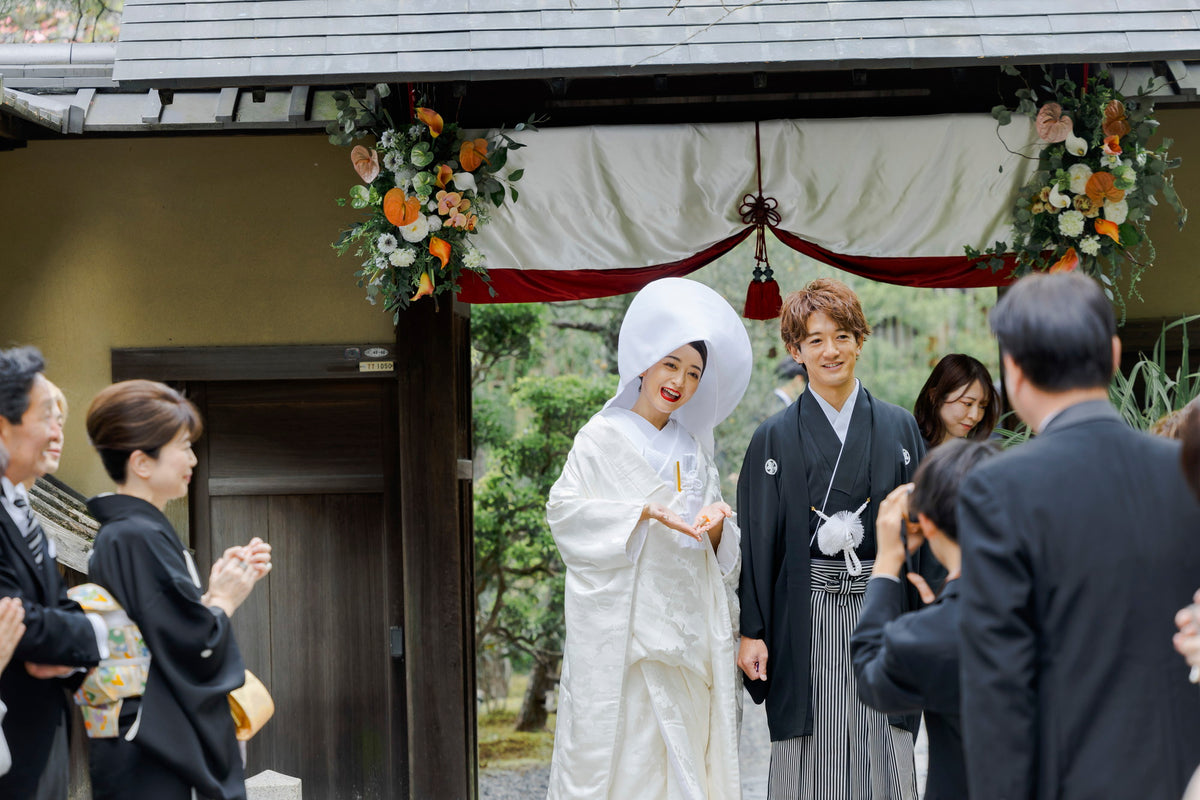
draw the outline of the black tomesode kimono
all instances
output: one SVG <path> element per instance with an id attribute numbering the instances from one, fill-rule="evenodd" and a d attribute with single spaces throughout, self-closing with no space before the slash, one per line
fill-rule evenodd
<path id="1" fill-rule="evenodd" d="M 217 800 L 242 800 L 246 797 L 242 764 L 227 694 L 244 683 L 244 665 L 227 615 L 200 603 L 199 575 L 170 523 L 158 509 L 141 499 L 123 495 L 105 495 L 92 498 L 87 505 L 101 523 L 90 563 L 89 578 L 108 589 L 140 629 L 152 656 L 145 694 L 140 700 L 128 699 L 122 710 L 121 739 L 93 739 L 93 784 L 105 784 L 119 778 L 126 786 L 115 793 L 112 786 L 95 786 L 97 796 L 150 799 L 163 796 L 160 791 L 139 790 L 138 774 L 113 775 L 114 770 L 98 769 L 97 756 L 104 752 L 124 763 L 142 764 L 150 772 L 161 772 L 162 765 L 200 795 Z M 140 748 L 136 757 L 120 748 Z M 137 722 L 127 718 L 137 706 Z M 131 738 L 127 728 L 137 726 Z"/>
<path id="2" fill-rule="evenodd" d="M 798 401 L 760 425 L 747 450 L 738 483 L 738 518 L 742 531 L 741 636 L 764 640 L 768 650 L 767 681 L 744 681 L 755 703 L 765 702 L 772 742 L 812 735 L 814 727 L 810 668 L 810 561 L 818 545 L 810 542 L 814 528 L 812 506 L 820 508 L 836 454 L 812 452 L 809 436 L 828 437 L 824 444 L 836 448 L 841 445 L 809 390 Z M 926 448 L 914 418 L 906 410 L 874 398 L 861 386 L 853 420 L 860 420 L 860 410 L 870 412 L 869 440 L 864 443 L 853 421 L 826 513 L 842 510 L 841 504 L 854 501 L 862 487 L 863 458 L 867 458 L 871 502 L 863 513 L 864 540 L 857 553 L 868 558 L 874 555 L 874 525 L 877 506 L 895 486 L 911 481 Z M 823 473 L 820 496 L 811 488 L 806 461 L 817 460 L 816 470 Z M 801 422 L 802 405 L 806 416 L 815 410 L 825 430 L 812 434 Z M 919 717 L 890 718 L 891 723 L 915 732 Z M 933 557 L 925 550 L 914 556 L 916 569 L 924 573 Z M 919 607 L 914 592 L 909 596 L 910 608 Z M 855 511 L 865 496 L 848 509 Z"/>

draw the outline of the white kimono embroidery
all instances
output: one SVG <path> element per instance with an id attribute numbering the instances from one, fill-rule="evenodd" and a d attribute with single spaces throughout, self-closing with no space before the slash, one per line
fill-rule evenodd
<path id="1" fill-rule="evenodd" d="M 642 431 L 642 447 L 630 440 L 639 435 L 630 411 L 611 408 L 592 418 L 580 431 L 547 506 L 548 521 L 567 569 L 565 600 L 567 629 L 549 799 L 726 800 L 740 798 L 738 735 L 741 696 L 736 664 L 738 604 L 736 590 L 740 567 L 740 533 L 733 518 L 725 520 L 718 554 L 707 539 L 699 543 L 654 521 L 639 521 L 644 503 L 664 504 L 691 521 L 700 507 L 720 500 L 719 476 L 710 458 L 683 428 L 671 421 L 662 432 Z M 676 462 L 684 491 L 677 491 Z"/>

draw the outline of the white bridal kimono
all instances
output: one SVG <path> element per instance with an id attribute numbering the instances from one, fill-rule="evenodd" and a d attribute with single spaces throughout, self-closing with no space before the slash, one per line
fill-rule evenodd
<path id="1" fill-rule="evenodd" d="M 591 419 L 578 433 L 562 474 L 551 491 L 546 514 L 567 571 L 565 591 L 566 632 L 555 743 L 548 798 L 555 800 L 737 800 L 740 796 L 738 741 L 741 696 L 736 664 L 740 533 L 733 519 L 726 518 L 717 554 L 706 534 L 700 543 L 653 520 L 639 521 L 643 506 L 653 501 L 667 506 L 691 522 L 702 507 L 721 499 L 718 474 L 708 453 L 673 418 L 661 432 L 632 411 L 611 406 Z"/>

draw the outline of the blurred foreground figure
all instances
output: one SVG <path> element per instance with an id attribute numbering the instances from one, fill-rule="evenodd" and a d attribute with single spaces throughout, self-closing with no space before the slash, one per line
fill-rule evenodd
<path id="1" fill-rule="evenodd" d="M 1200 757 L 1200 696 L 1170 645 L 1174 612 L 1189 601 L 1200 571 L 1200 550 L 1192 542 L 1200 524 L 1200 509 L 1179 468 L 1180 445 L 1131 430 L 1108 403 L 1107 386 L 1121 355 L 1111 307 L 1096 283 L 1080 274 L 1034 275 L 1018 282 L 991 312 L 991 326 L 999 341 L 1008 394 L 1014 410 L 1039 436 L 975 468 L 962 486 L 958 519 L 962 544 L 962 719 L 969 788 L 972 800 L 1050 798 L 1179 798 Z"/>

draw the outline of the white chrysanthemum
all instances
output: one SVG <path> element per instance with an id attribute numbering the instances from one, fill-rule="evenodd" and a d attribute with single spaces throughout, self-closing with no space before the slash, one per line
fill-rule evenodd
<path id="1" fill-rule="evenodd" d="M 1061 234 L 1065 236 L 1074 237 L 1078 236 L 1083 232 L 1085 219 L 1082 213 L 1074 209 L 1060 213 L 1058 219 L 1058 227 Z"/>
<path id="2" fill-rule="evenodd" d="M 398 242 L 395 236 L 389 233 L 384 233 L 378 237 L 376 244 L 377 249 L 385 255 L 389 254 L 395 251 L 398 245 Z"/>
<path id="3" fill-rule="evenodd" d="M 420 124 L 415 124 L 411 126 L 410 125 L 409 134 L 412 137 L 419 137 L 422 133 L 424 129 L 424 126 Z"/>
<path id="4" fill-rule="evenodd" d="M 416 253 L 412 248 L 406 247 L 395 250 L 390 254 L 389 260 L 392 265 L 399 268 L 410 266 L 415 261 Z"/>
<path id="5" fill-rule="evenodd" d="M 474 270 L 478 268 L 483 264 L 484 256 L 482 252 L 475 248 L 470 248 L 463 256 L 463 263 L 466 268 Z"/>
<path id="6" fill-rule="evenodd" d="M 429 235 L 429 228 L 427 220 L 424 216 L 418 215 L 417 219 L 409 225 L 405 226 L 399 228 L 402 238 L 409 243 L 415 243 L 423 241 Z"/>
<path id="7" fill-rule="evenodd" d="M 1118 225 L 1125 223 L 1128 213 L 1128 202 L 1123 199 L 1118 202 L 1107 201 L 1103 208 L 1104 217 L 1108 220 Z"/>
<path id="8" fill-rule="evenodd" d="M 1069 191 L 1075 194 L 1084 194 L 1086 191 L 1086 185 L 1088 180 L 1093 174 L 1092 170 L 1085 164 L 1082 163 L 1073 165 L 1068 169 L 1069 182 Z"/>
<path id="9" fill-rule="evenodd" d="M 1089 236 L 1082 239 L 1079 246 L 1080 251 L 1089 256 L 1094 256 L 1098 254 L 1100 250 L 1100 243 L 1098 237 L 1094 236 Z"/>
<path id="10" fill-rule="evenodd" d="M 374 266 L 375 270 L 380 271 L 385 271 L 388 267 L 388 260 L 383 257 L 376 257 L 374 261 Z"/>
<path id="11" fill-rule="evenodd" d="M 402 167 L 404 163 L 402 155 L 395 151 L 391 151 L 384 154 L 383 166 L 387 171 L 396 172 Z"/>
<path id="12" fill-rule="evenodd" d="M 441 218 L 435 214 L 427 217 L 428 228 L 431 232 L 435 232 L 441 229 L 443 225 Z"/>
<path id="13" fill-rule="evenodd" d="M 394 130 L 389 129 L 389 130 L 384 131 L 379 140 L 379 146 L 382 148 L 389 148 L 394 146 L 396 134 Z"/>
<path id="14" fill-rule="evenodd" d="M 391 168 L 394 172 L 395 181 L 397 186 L 404 189 L 416 174 L 416 170 L 410 166 L 406 165 Z"/>

